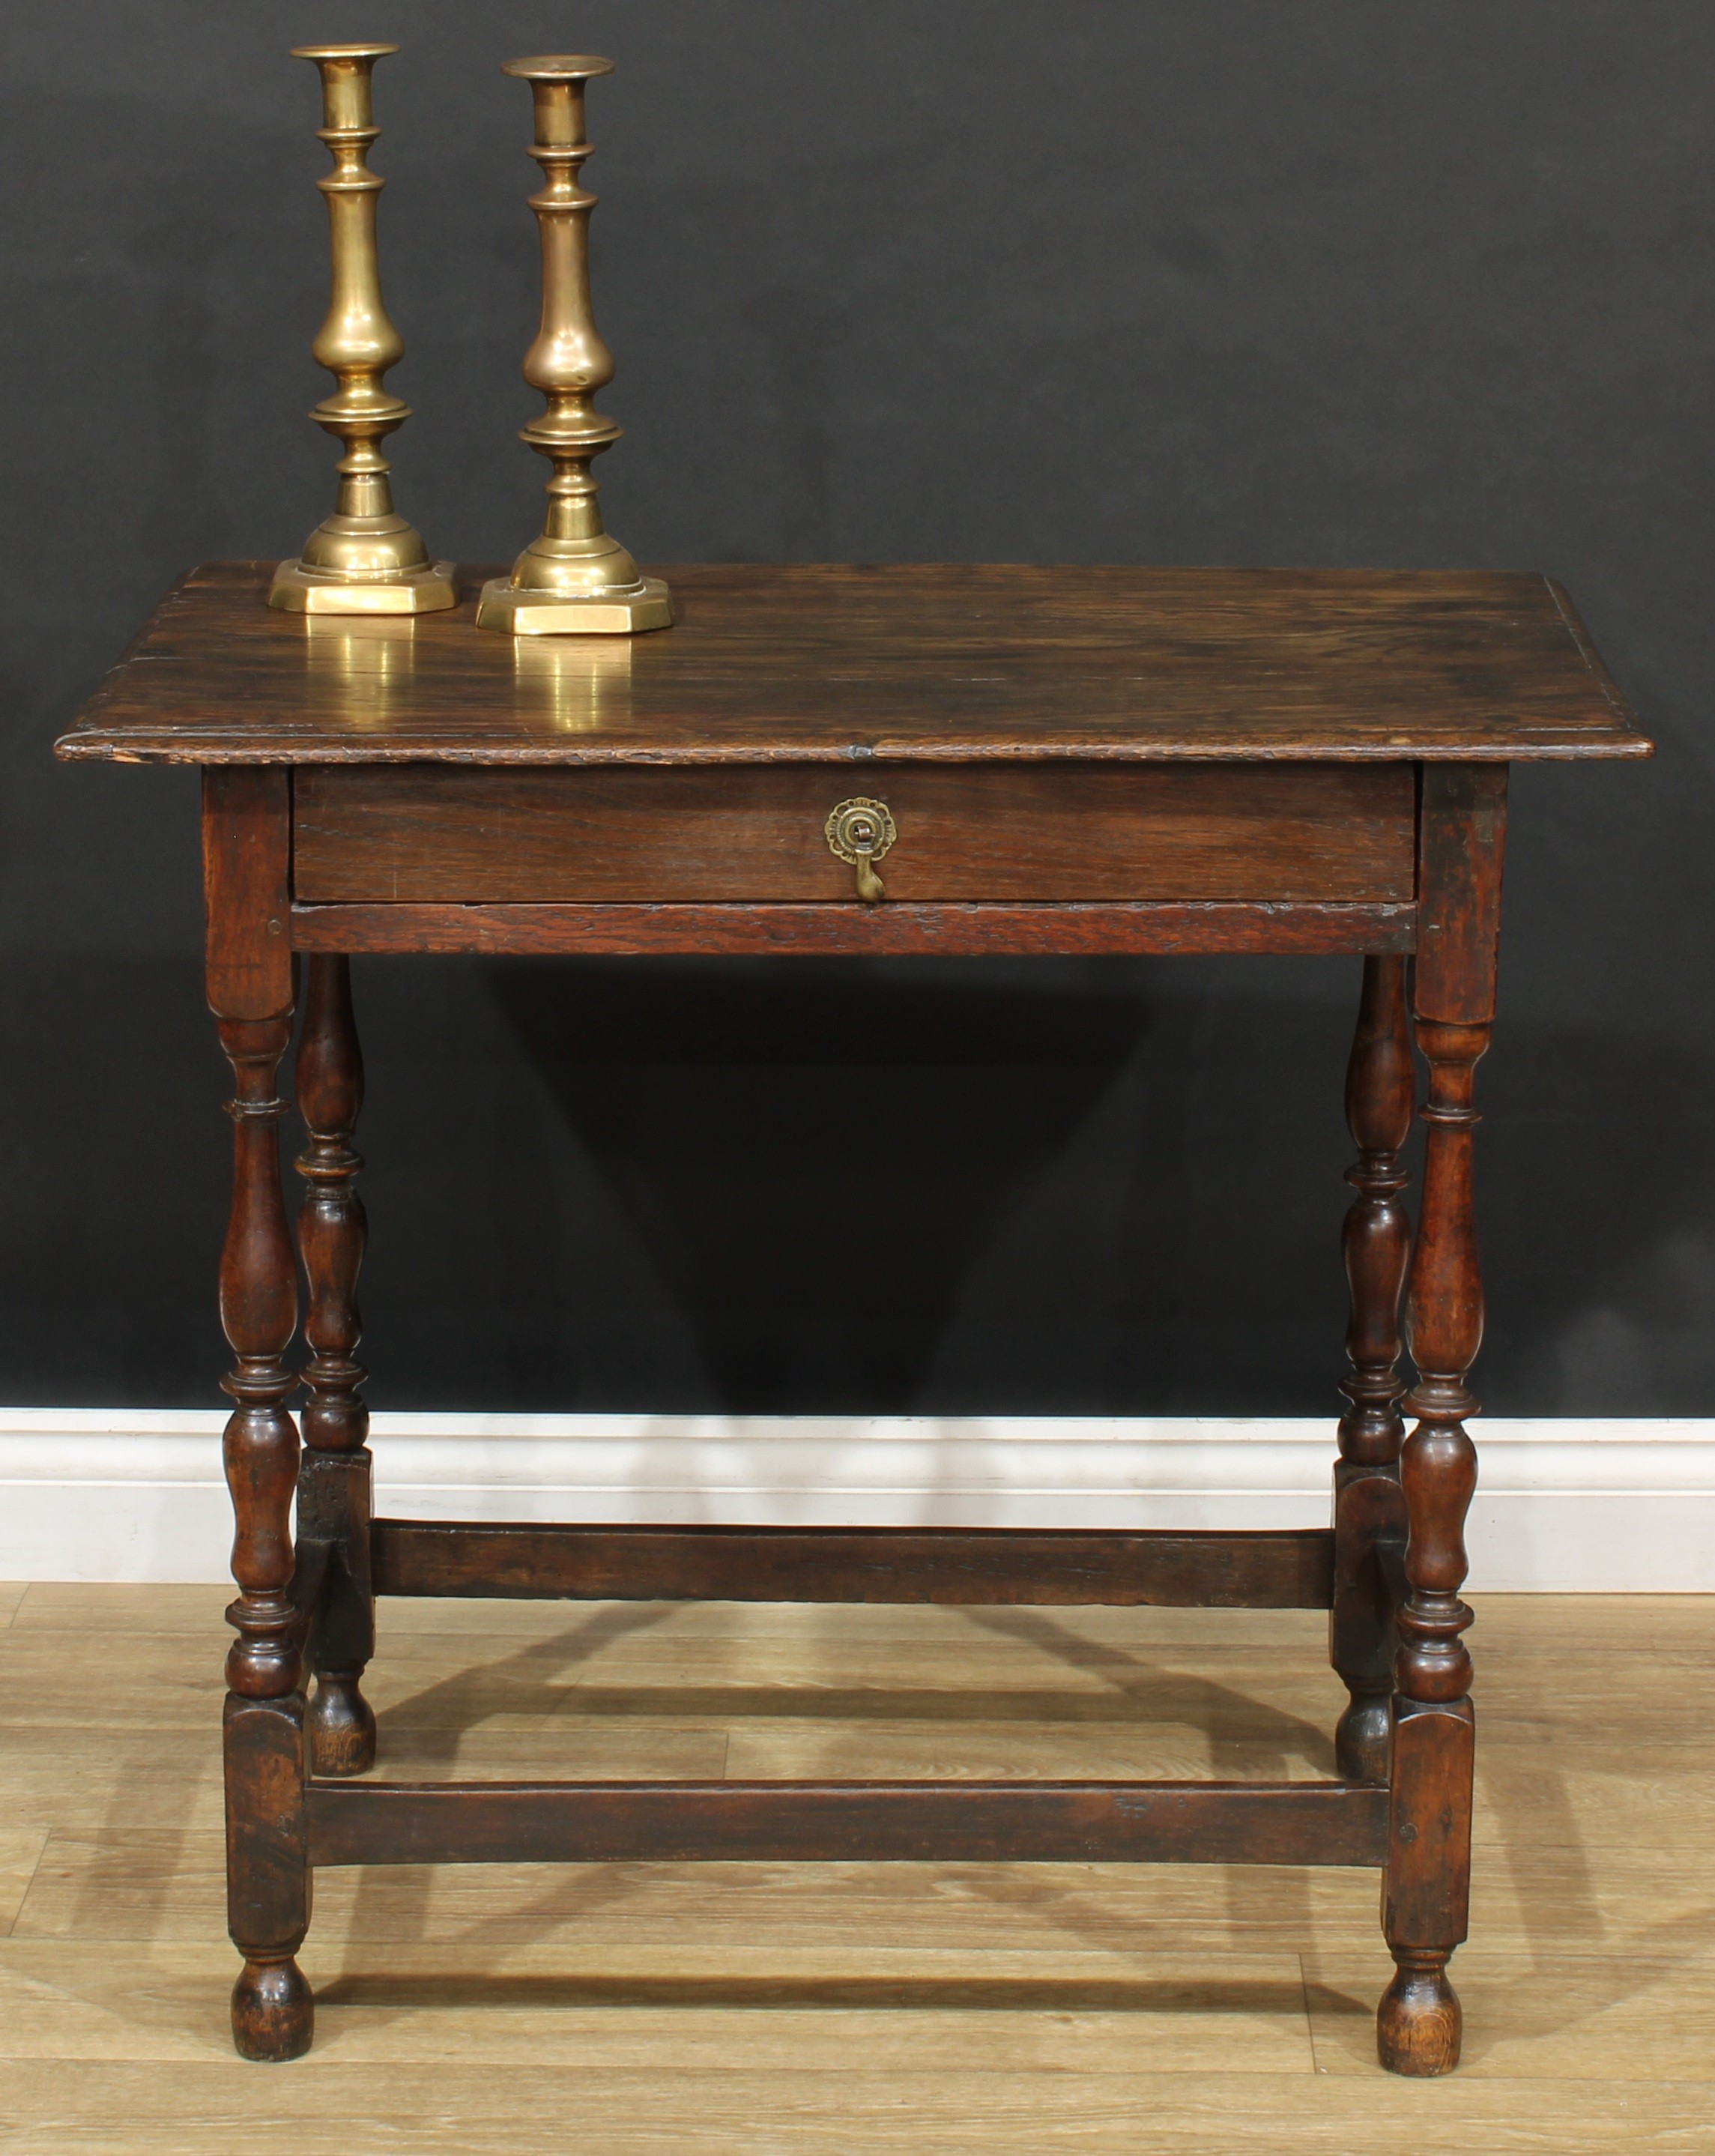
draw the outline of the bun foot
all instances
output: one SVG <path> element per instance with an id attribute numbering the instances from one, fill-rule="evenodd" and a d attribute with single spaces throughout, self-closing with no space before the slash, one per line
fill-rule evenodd
<path id="1" fill-rule="evenodd" d="M 1388 1758 L 1391 1730 L 1391 1687 L 1381 1694 L 1354 1695 L 1337 1722 L 1335 1736 L 1336 1758 L 1339 1774 L 1349 1781 L 1385 1784 L 1388 1779 Z"/>
<path id="2" fill-rule="evenodd" d="M 376 1727 L 373 1712 L 359 1689 L 360 1671 L 319 1673 L 307 1717 L 313 1773 L 322 1776 L 346 1777 L 361 1774 L 374 1765 L 376 1750 Z"/>
<path id="3" fill-rule="evenodd" d="M 310 2049 L 314 2028 L 313 1992 L 294 1960 L 289 1955 L 279 1960 L 262 1961 L 248 1957 L 232 1994 L 231 2011 L 235 2047 L 241 2056 L 254 2061 L 280 2062 L 301 2057 Z"/>
<path id="4" fill-rule="evenodd" d="M 1378 2011 L 1378 2050 L 1381 2065 L 1392 2072 L 1407 2076 L 1430 2077 L 1447 2074 L 1458 2065 L 1463 2017 L 1460 2003 L 1446 1975 L 1446 1953 L 1416 1953 L 1395 1949 L 1396 1974 L 1382 1997 Z"/>

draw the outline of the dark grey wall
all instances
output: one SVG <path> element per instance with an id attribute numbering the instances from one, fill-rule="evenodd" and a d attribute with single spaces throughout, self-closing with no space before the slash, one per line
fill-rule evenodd
<path id="1" fill-rule="evenodd" d="M 330 448 L 301 415 L 325 383 L 307 357 L 325 281 L 315 75 L 284 49 L 309 38 L 398 37 L 378 76 L 385 280 L 409 354 L 393 379 L 417 409 L 396 448 L 401 501 L 442 552 L 509 557 L 536 526 L 540 467 L 511 437 L 534 403 L 517 373 L 536 306 L 526 95 L 499 62 L 567 45 L 611 53 L 622 71 L 592 92 L 599 313 L 622 365 L 606 404 L 631 430 L 602 473 L 614 526 L 649 558 L 863 557 L 1523 567 L 1562 576 L 1662 750 L 1651 767 L 1528 770 L 1518 778 L 1502 1030 L 1485 1074 L 1484 1227 L 1493 1291 L 1480 1390 L 1508 1412 L 1715 1413 L 1709 672 L 1715 560 L 1715 13 L 1704 0 L 591 0 L 581 6 L 68 0 L 9 14 L 0 81 L 0 459 L 3 459 L 5 1204 L 0 1212 L 0 1400 L 179 1404 L 216 1397 L 210 1272 L 223 1216 L 226 1122 L 200 985 L 192 778 L 51 765 L 47 749 L 170 577 L 198 557 L 293 553 L 330 502 Z M 359 965 L 371 1075 L 368 1340 L 378 1404 L 1319 1410 L 1339 1363 L 1340 1084 L 1356 962 L 631 966 L 393 961 Z"/>

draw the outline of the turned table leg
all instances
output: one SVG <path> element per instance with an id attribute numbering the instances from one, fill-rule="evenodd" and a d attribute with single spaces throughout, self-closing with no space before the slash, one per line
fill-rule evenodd
<path id="1" fill-rule="evenodd" d="M 1419 1376 L 1405 1407 L 1417 1420 L 1401 1451 L 1400 1473 L 1409 1517 L 1390 1767 L 1390 1840 L 1383 1885 L 1383 1928 L 1397 1969 L 1377 2013 L 1381 2063 L 1402 2075 L 1431 2076 L 1450 2071 L 1460 2056 L 1462 2014 L 1446 1967 L 1467 1930 L 1474 1744 L 1470 1657 L 1462 1635 L 1472 1620 L 1459 1594 L 1467 1570 L 1462 1528 L 1477 1475 L 1476 1452 L 1464 1424 L 1477 1407 L 1465 1380 L 1482 1342 L 1483 1312 L 1473 1209 L 1474 1073 L 1492 1033 L 1507 775 L 1504 767 L 1425 767 L 1420 850 L 1420 941 L 1413 996 L 1416 1039 L 1428 1067 L 1423 1194 L 1409 1294 L 1410 1343 Z"/>
<path id="2" fill-rule="evenodd" d="M 296 1167 L 309 1187 L 298 1220 L 299 1249 L 310 1291 L 304 1334 L 312 1353 L 303 1375 L 310 1394 L 299 1414 L 305 1447 L 298 1479 L 299 1541 L 326 1544 L 330 1554 L 311 1655 L 317 1687 L 308 1713 L 313 1768 L 320 1775 L 352 1775 L 374 1764 L 376 1721 L 359 1684 L 375 1645 L 370 1568 L 371 1455 L 366 1445 L 369 1412 L 358 1391 L 366 1373 L 353 1357 L 361 1333 L 356 1287 L 366 1237 L 364 1209 L 354 1186 L 362 1163 L 351 1144 L 362 1100 L 363 1071 L 351 1004 L 348 958 L 318 954 L 309 957 L 304 1019 L 296 1064 L 296 1096 L 310 1141 Z"/>
<path id="3" fill-rule="evenodd" d="M 1341 1388 L 1350 1404 L 1339 1426 L 1339 1459 L 1334 1476 L 1334 1589 L 1330 1616 L 1330 1661 L 1350 1694 L 1335 1733 L 1339 1772 L 1350 1780 L 1386 1781 L 1395 1638 L 1392 1593 L 1377 1558 L 1377 1543 L 1405 1539 L 1405 1502 L 1397 1467 L 1402 1439 L 1400 1307 L 1410 1250 L 1410 1225 L 1400 1194 L 1410 1180 L 1399 1159 L 1410 1131 L 1416 1091 L 1402 956 L 1370 955 L 1364 960 L 1363 990 L 1345 1089 L 1347 1121 L 1359 1156 L 1345 1178 L 1357 1194 L 1344 1223 L 1343 1249 L 1352 1310 L 1346 1344 L 1351 1368 Z"/>
<path id="4" fill-rule="evenodd" d="M 288 2060 L 308 2050 L 313 2030 L 312 1994 L 294 1958 L 309 1926 L 311 1889 L 304 1813 L 305 1753 L 301 1621 L 290 1594 L 294 1563 L 292 1505 L 299 1452 L 298 1431 L 284 1404 L 298 1382 L 285 1359 L 298 1321 L 297 1275 L 281 1188 L 278 1125 L 288 1105 L 276 1096 L 276 1073 L 291 1037 L 292 985 L 285 903 L 286 788 L 284 773 L 261 768 L 205 773 L 204 838 L 208 923 L 207 995 L 235 1080 L 233 1195 L 220 1270 L 220 1317 L 236 1362 L 223 1384 L 235 1403 L 224 1434 L 224 1465 L 236 1518 L 232 1568 L 240 1592 L 227 1614 L 238 1635 L 228 1656 L 224 1727 L 229 1930 L 244 1959 L 231 2000 L 234 2043 L 246 2058 Z"/>

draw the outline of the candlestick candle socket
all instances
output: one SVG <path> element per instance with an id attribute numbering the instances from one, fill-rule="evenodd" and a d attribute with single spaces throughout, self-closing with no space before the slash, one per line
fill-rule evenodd
<path id="1" fill-rule="evenodd" d="M 343 444 L 336 509 L 311 535 L 299 559 L 280 564 L 268 597 L 270 607 L 310 613 L 412 613 L 444 609 L 458 603 L 455 564 L 431 560 L 422 536 L 394 508 L 382 439 L 410 416 L 410 407 L 384 388 L 384 375 L 402 357 L 403 343 L 386 312 L 381 293 L 376 244 L 376 199 L 385 182 L 367 167 L 368 150 L 381 131 L 373 125 L 371 76 L 375 60 L 400 50 L 394 44 L 307 45 L 292 54 L 316 64 L 322 77 L 325 126 L 317 132 L 333 156 L 334 170 L 316 182 L 329 203 L 332 268 L 330 310 L 311 348 L 315 358 L 335 376 L 336 388 L 310 415 Z"/>
<path id="2" fill-rule="evenodd" d="M 620 438 L 622 429 L 593 408 L 592 396 L 614 377 L 614 358 L 594 326 L 590 286 L 587 225 L 597 198 L 579 185 L 579 171 L 591 151 L 585 135 L 584 94 L 587 80 L 613 72 L 611 61 L 593 56 L 551 56 L 512 60 L 503 71 L 531 83 L 537 136 L 530 153 L 542 166 L 545 184 L 529 201 L 540 225 L 544 299 L 539 332 L 525 358 L 525 378 L 545 395 L 547 409 L 520 433 L 520 439 L 550 459 L 553 468 L 545 530 L 520 557 L 509 577 L 484 585 L 477 613 L 478 627 L 517 634 L 633 634 L 670 626 L 673 613 L 665 583 L 642 574 L 631 554 L 604 529 L 591 460 Z"/>

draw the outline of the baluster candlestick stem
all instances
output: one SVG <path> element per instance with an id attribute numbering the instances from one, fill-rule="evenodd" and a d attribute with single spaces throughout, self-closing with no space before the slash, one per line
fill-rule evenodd
<path id="1" fill-rule="evenodd" d="M 367 168 L 368 150 L 381 131 L 373 124 L 371 74 L 376 59 L 398 51 L 397 44 L 314 45 L 293 49 L 293 55 L 315 62 L 322 76 L 325 126 L 317 132 L 333 156 L 334 170 L 317 183 L 329 203 L 332 268 L 330 311 L 312 346 L 313 357 L 335 375 L 337 387 L 310 415 L 344 445 L 337 508 L 311 535 L 299 559 L 280 564 L 269 596 L 270 607 L 315 613 L 412 613 L 444 609 L 458 603 L 455 565 L 431 560 L 420 534 L 395 510 L 381 440 L 410 416 L 410 408 L 384 387 L 384 375 L 402 357 L 403 345 L 381 301 L 376 243 L 376 202 L 385 182 Z"/>
<path id="2" fill-rule="evenodd" d="M 585 82 L 613 71 L 611 61 L 593 56 L 550 56 L 513 60 L 503 71 L 532 84 L 536 137 L 530 153 L 542 166 L 545 184 L 529 199 L 540 229 L 543 290 L 540 327 L 523 364 L 525 378 L 546 398 L 547 411 L 521 431 L 520 439 L 550 459 L 549 508 L 544 531 L 518 558 L 509 578 L 497 578 L 483 587 L 477 626 L 513 634 L 635 634 L 671 625 L 673 616 L 668 587 L 659 579 L 642 576 L 632 555 L 605 530 L 591 463 L 620 438 L 622 429 L 593 408 L 592 396 L 614 377 L 614 358 L 595 327 L 590 289 L 587 225 L 597 198 L 581 187 L 578 174 L 591 151 L 585 133 Z"/>

